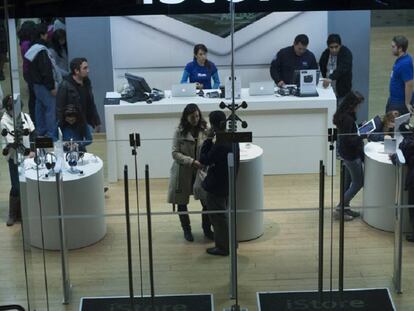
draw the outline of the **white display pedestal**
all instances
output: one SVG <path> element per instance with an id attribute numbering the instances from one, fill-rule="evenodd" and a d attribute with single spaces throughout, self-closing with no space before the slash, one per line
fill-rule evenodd
<path id="1" fill-rule="evenodd" d="M 248 143 L 240 143 L 240 164 L 237 178 L 236 187 L 237 194 L 236 198 L 237 206 L 237 210 L 241 212 L 237 214 L 237 237 L 238 241 L 246 241 L 258 238 L 264 233 L 263 208 L 263 149 L 256 145 Z"/>
<path id="2" fill-rule="evenodd" d="M 67 244 L 68 249 L 75 249 L 85 247 L 95 243 L 102 239 L 106 233 L 103 174 L 103 164 L 102 160 L 89 154 L 85 154 L 84 161 L 80 161 L 77 168 L 83 171 L 83 174 L 70 174 L 65 167 L 63 174 L 62 191 L 63 212 L 66 217 L 73 217 L 64 219 Z M 26 159 L 25 164 L 25 178 L 21 178 L 21 188 L 26 193 L 22 202 L 22 213 L 26 217 L 28 230 L 26 237 L 32 246 L 42 248 L 42 241 L 40 215 L 37 174 L 36 167 L 32 159 Z M 59 222 L 57 218 L 47 219 L 58 215 L 58 207 L 57 188 L 55 176 L 45 177 L 47 169 L 39 169 L 39 183 L 43 220 L 44 248 L 50 250 L 60 250 Z"/>
<path id="3" fill-rule="evenodd" d="M 392 164 L 388 154 L 384 153 L 384 147 L 383 143 L 377 142 L 371 142 L 366 144 L 364 149 L 365 157 L 364 188 L 363 197 L 363 220 L 368 224 L 375 228 L 386 231 L 394 232 L 395 218 L 395 207 L 396 173 L 396 167 Z M 404 220 L 404 232 L 411 231 L 408 209 L 405 209 L 403 214 Z M 407 202 L 407 192 L 404 191 L 404 198 L 403 202 Z M 406 181 L 404 176 L 403 183 Z"/>

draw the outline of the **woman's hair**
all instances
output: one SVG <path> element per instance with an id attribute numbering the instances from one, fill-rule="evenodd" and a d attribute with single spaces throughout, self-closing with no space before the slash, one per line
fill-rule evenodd
<path id="1" fill-rule="evenodd" d="M 194 59 L 196 59 L 196 56 L 200 50 L 206 53 L 208 53 L 208 51 L 207 47 L 203 44 L 198 44 L 194 46 L 194 50 L 193 51 L 194 55 Z M 211 69 L 211 64 L 208 59 L 206 59 L 205 64 L 205 65 L 210 72 Z"/>
<path id="2" fill-rule="evenodd" d="M 333 122 L 336 126 L 340 126 L 342 123 L 344 116 L 351 114 L 351 115 L 355 116 L 355 108 L 364 101 L 364 98 L 362 94 L 357 91 L 350 91 L 345 97 L 343 101 L 339 107 L 337 109 L 333 117 Z"/>
<path id="3" fill-rule="evenodd" d="M 13 100 L 11 95 L 8 95 L 4 96 L 4 97 L 2 101 L 2 108 L 8 111 L 12 110 L 13 108 Z"/>
<path id="4" fill-rule="evenodd" d="M 35 22 L 28 20 L 30 21 L 25 21 L 21 26 L 17 34 L 20 42 L 21 43 L 24 41 L 30 41 L 30 42 L 34 41 L 36 34 L 36 26 Z"/>
<path id="5" fill-rule="evenodd" d="M 63 51 L 67 52 L 66 33 L 66 31 L 62 29 L 57 29 L 53 34 L 51 40 L 51 45 L 52 47 L 60 57 L 62 57 L 62 53 Z M 60 39 L 65 39 L 65 44 L 63 45 L 60 44 Z"/>
<path id="6" fill-rule="evenodd" d="M 394 127 L 389 125 L 392 123 L 394 123 L 395 119 L 396 118 L 400 116 L 400 113 L 397 111 L 388 111 L 384 116 L 382 121 L 384 130 L 388 130 L 389 129 Z"/>
<path id="7" fill-rule="evenodd" d="M 69 125 L 68 124 L 66 120 L 66 117 L 76 117 L 76 121 L 74 125 L 75 126 L 80 130 L 82 135 L 85 136 L 86 132 L 86 128 L 87 124 L 85 119 L 79 108 L 75 105 L 71 104 L 69 104 L 65 106 L 60 124 L 63 126 Z"/>
<path id="8" fill-rule="evenodd" d="M 205 120 L 203 119 L 202 114 L 199 108 L 196 104 L 191 103 L 186 106 L 183 111 L 180 122 L 179 127 L 179 129 L 183 135 L 187 135 L 188 131 L 189 133 L 193 127 L 188 121 L 188 116 L 193 113 L 197 111 L 198 111 L 199 115 L 199 121 L 196 127 L 198 132 L 199 131 L 203 131 L 207 128 L 207 124 Z"/>

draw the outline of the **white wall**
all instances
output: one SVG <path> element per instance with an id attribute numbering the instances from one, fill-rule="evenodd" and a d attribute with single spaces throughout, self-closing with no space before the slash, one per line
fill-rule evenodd
<path id="1" fill-rule="evenodd" d="M 162 89 L 169 89 L 172 84 L 179 83 L 185 64 L 192 60 L 192 54 L 193 46 L 198 43 L 205 43 L 209 49 L 209 59 L 217 65 L 222 80 L 229 74 L 230 54 L 230 39 L 218 36 L 163 15 L 150 16 L 111 17 L 111 35 L 114 72 L 114 89 L 116 90 L 126 82 L 123 76 L 125 72 L 135 73 L 145 77 L 150 86 Z M 318 59 L 326 44 L 328 20 L 327 12 L 281 12 L 270 14 L 235 33 L 235 48 L 236 74 L 240 76 L 245 88 L 250 81 L 270 80 L 269 68 L 271 60 L 279 49 L 292 44 L 294 37 L 300 33 L 306 33 L 310 40 L 309 48 Z"/>

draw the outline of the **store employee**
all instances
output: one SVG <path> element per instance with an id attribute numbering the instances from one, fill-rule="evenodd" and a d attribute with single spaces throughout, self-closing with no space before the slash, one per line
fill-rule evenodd
<path id="1" fill-rule="evenodd" d="M 293 46 L 290 46 L 282 49 L 277 53 L 276 58 L 272 61 L 270 71 L 271 77 L 280 88 L 286 84 L 295 84 L 294 70 L 313 69 L 318 69 L 318 65 L 315 57 L 313 53 L 307 49 L 309 42 L 308 37 L 304 34 L 300 34 L 295 37 Z"/>
<path id="2" fill-rule="evenodd" d="M 196 83 L 197 89 L 218 89 L 220 85 L 220 81 L 217 68 L 216 68 L 215 64 L 207 59 L 207 55 L 208 51 L 206 46 L 202 44 L 197 44 L 194 48 L 194 60 L 186 65 L 181 81 L 181 83 L 185 83 L 189 80 L 190 83 Z M 211 82 L 212 78 L 214 83 L 213 87 Z"/>

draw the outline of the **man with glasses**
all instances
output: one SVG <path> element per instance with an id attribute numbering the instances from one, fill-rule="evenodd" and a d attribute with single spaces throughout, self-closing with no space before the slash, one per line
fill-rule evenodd
<path id="1" fill-rule="evenodd" d="M 331 85 L 337 98 L 337 105 L 339 106 L 346 94 L 350 92 L 352 88 L 352 67 L 353 59 L 352 52 L 346 46 L 342 45 L 341 38 L 338 34 L 329 34 L 327 41 L 328 48 L 323 52 L 320 58 L 319 64 L 322 76 L 324 78 L 323 83 L 323 87 L 326 88 Z"/>
<path id="2" fill-rule="evenodd" d="M 304 34 L 300 34 L 295 37 L 293 45 L 282 49 L 278 52 L 275 58 L 271 63 L 270 72 L 272 78 L 279 87 L 282 87 L 287 84 L 294 84 L 299 81 L 295 81 L 295 70 L 314 69 L 318 69 L 318 65 L 315 57 L 313 53 L 307 49 L 309 42 L 309 38 Z"/>

